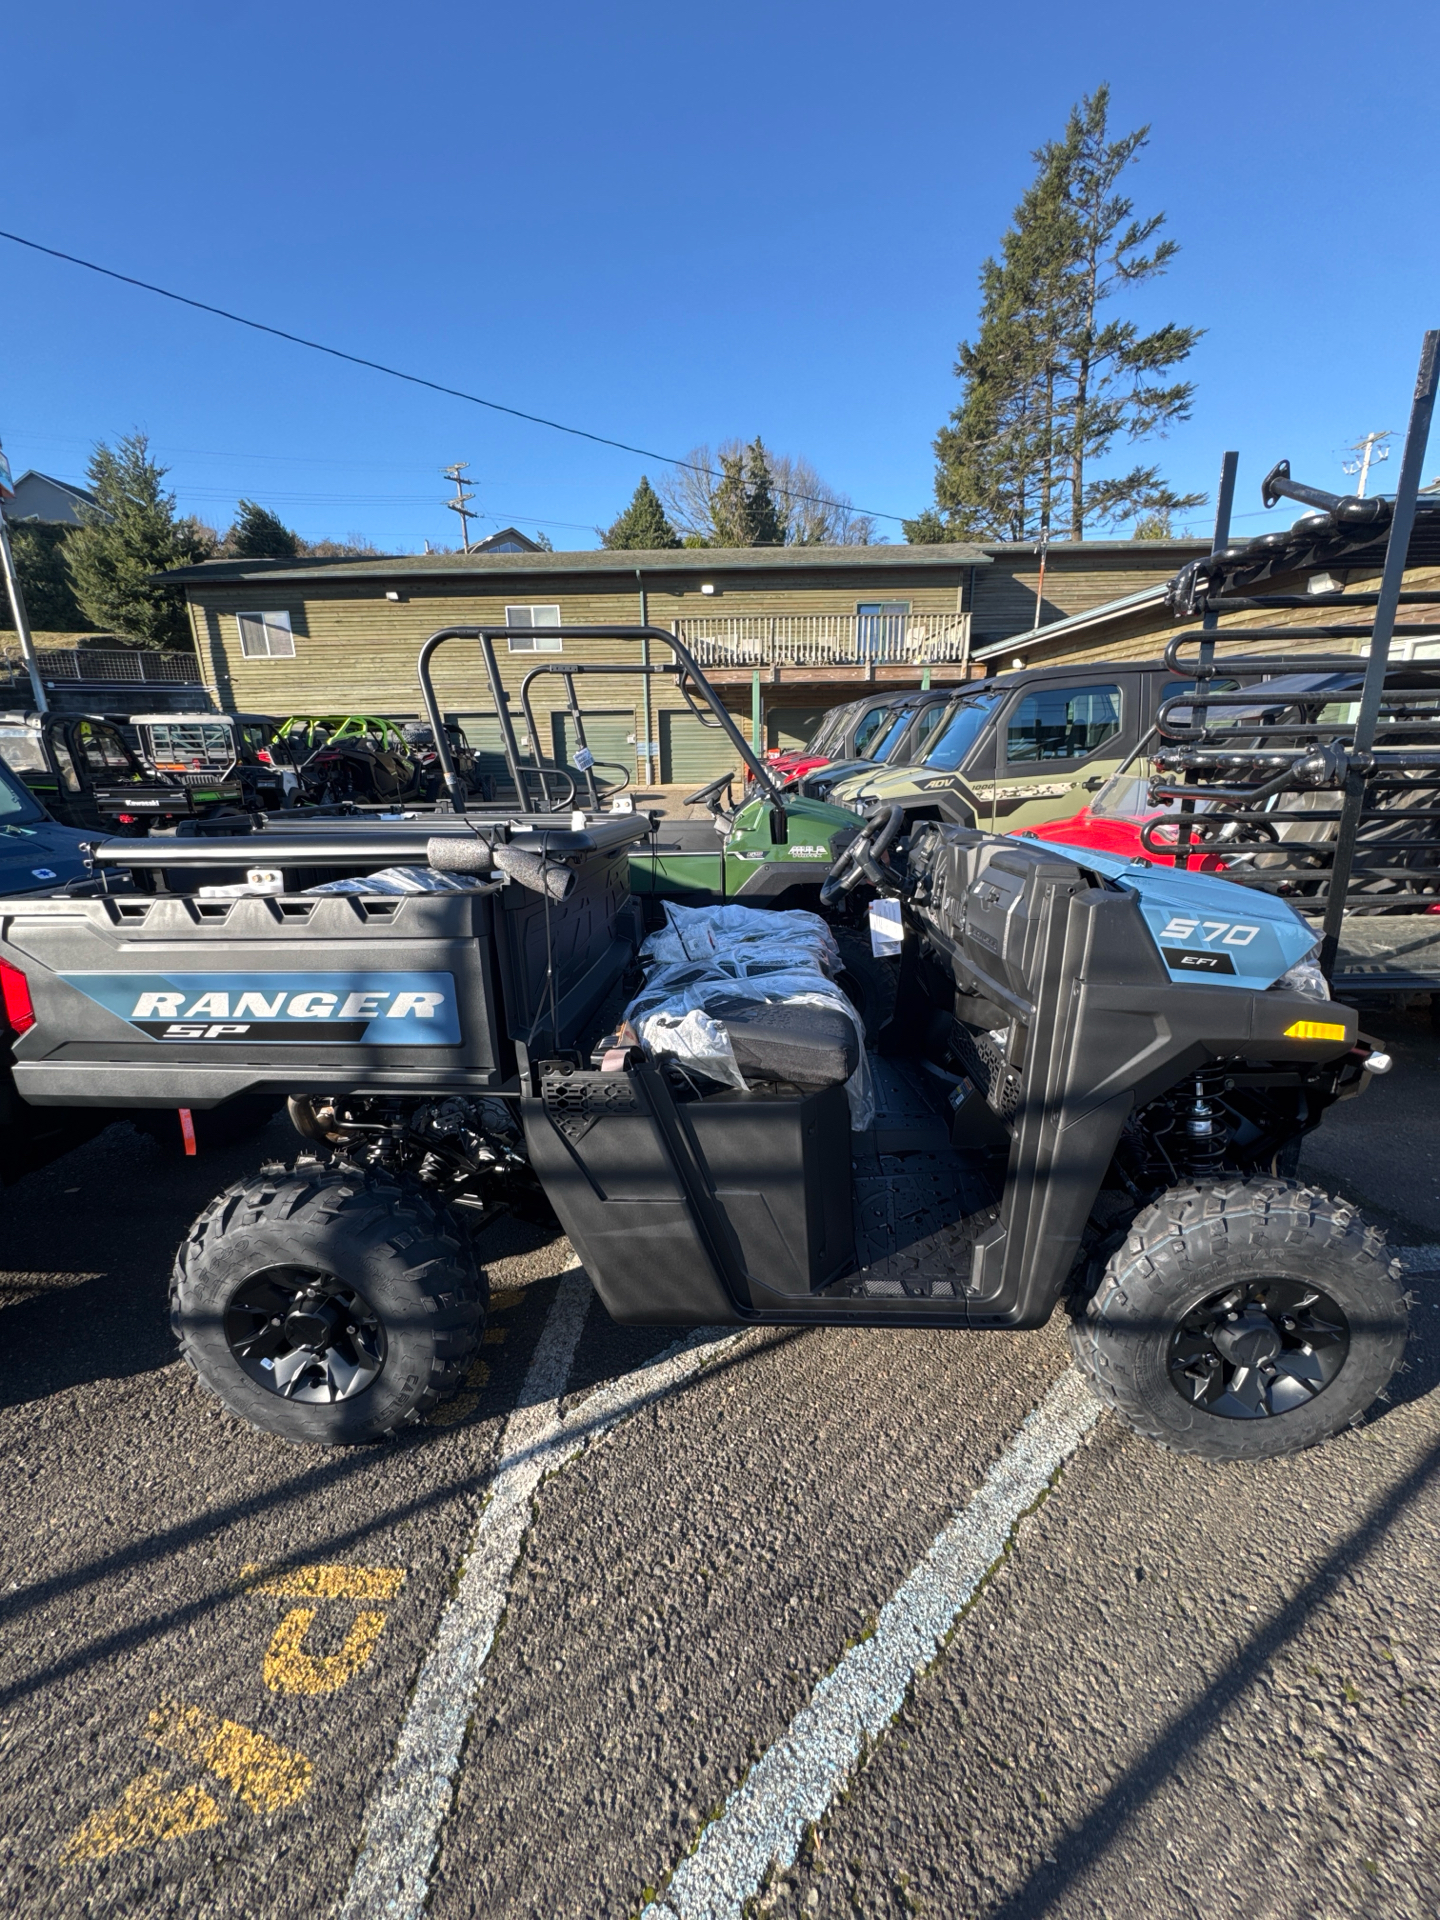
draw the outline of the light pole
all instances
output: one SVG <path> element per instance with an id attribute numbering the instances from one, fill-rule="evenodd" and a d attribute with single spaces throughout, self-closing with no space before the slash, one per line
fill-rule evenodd
<path id="1" fill-rule="evenodd" d="M 456 488 L 455 496 L 444 504 L 460 516 L 462 527 L 462 548 L 465 553 L 469 553 L 468 521 L 471 516 L 470 504 L 474 497 L 473 492 L 466 492 L 463 482 L 463 477 L 468 464 L 457 462 L 443 470 L 443 477 L 453 482 Z"/>
<path id="2" fill-rule="evenodd" d="M 1382 443 L 1392 437 L 1393 429 L 1368 433 L 1348 450 L 1360 456 L 1355 460 L 1342 463 L 1345 474 L 1359 476 L 1356 491 L 1356 497 L 1365 497 L 1368 473 L 1372 464 L 1379 464 L 1389 458 L 1390 448 Z"/>
<path id="3" fill-rule="evenodd" d="M 35 653 L 20 581 L 9 539 L 3 504 L 14 497 L 14 488 L 7 458 L 0 447 L 0 569 L 3 569 L 12 616 L 30 680 L 36 711 L 41 714 L 48 712 L 48 704 Z"/>

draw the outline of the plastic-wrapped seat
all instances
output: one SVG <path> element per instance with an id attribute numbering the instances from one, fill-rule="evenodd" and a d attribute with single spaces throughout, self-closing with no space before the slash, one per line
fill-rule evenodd
<path id="1" fill-rule="evenodd" d="M 768 1002 L 719 996 L 709 998 L 705 1011 L 725 1030 L 735 1062 L 747 1085 L 787 1085 L 807 1094 L 847 1082 L 860 1066 L 861 1049 L 854 1019 L 837 1007 L 782 1001 Z"/>

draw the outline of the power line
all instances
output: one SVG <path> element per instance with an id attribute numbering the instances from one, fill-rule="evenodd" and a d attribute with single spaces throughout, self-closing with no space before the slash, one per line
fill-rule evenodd
<path id="1" fill-rule="evenodd" d="M 131 276 L 1 229 L 0 238 L 234 323 L 432 391 L 599 444 L 717 479 L 724 478 L 717 470 L 526 412 L 289 332 Z M 870 518 L 901 522 L 904 516 L 855 507 L 850 504 L 776 488 L 788 498 Z"/>

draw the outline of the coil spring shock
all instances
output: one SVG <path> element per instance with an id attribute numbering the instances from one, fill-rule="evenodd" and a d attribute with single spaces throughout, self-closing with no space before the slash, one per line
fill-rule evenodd
<path id="1" fill-rule="evenodd" d="M 1189 1094 L 1176 1096 L 1173 1103 L 1180 1130 L 1176 1156 L 1181 1172 L 1191 1179 L 1203 1180 L 1217 1171 L 1223 1163 L 1231 1134 L 1219 1096 L 1221 1076 L 1215 1073 L 1194 1075 Z"/>

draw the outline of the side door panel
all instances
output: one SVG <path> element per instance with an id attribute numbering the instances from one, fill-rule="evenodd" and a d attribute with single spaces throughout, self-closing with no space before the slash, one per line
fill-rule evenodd
<path id="1" fill-rule="evenodd" d="M 1135 743 L 1142 720 L 1143 675 L 1099 667 L 1077 670 L 1074 677 L 1018 689 L 997 721 L 987 767 L 973 780 L 978 797 L 986 808 L 981 822 L 1005 833 L 1075 813 L 1119 766 Z"/>

